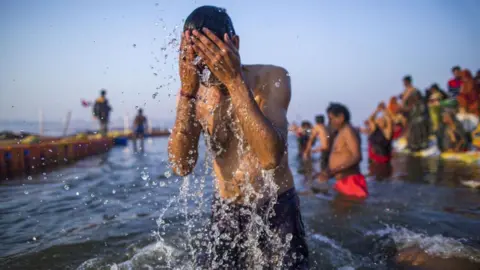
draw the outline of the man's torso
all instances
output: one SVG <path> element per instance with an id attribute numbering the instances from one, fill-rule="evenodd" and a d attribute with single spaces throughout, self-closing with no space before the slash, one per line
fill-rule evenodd
<path id="1" fill-rule="evenodd" d="M 352 152 L 349 148 L 346 142 L 346 132 L 355 132 L 350 125 L 346 125 L 338 131 L 338 133 L 335 138 L 332 146 L 329 161 L 329 169 L 337 169 L 342 167 L 352 154 Z M 359 173 L 359 165 L 357 164 L 348 168 L 343 168 L 340 172 L 336 173 L 335 178 L 340 179 L 346 176 Z M 356 136 L 357 140 L 356 144 L 359 149 L 360 147 L 360 142 L 358 136 Z"/>
<path id="2" fill-rule="evenodd" d="M 198 99 L 196 106 L 197 119 L 202 125 L 208 148 L 214 154 L 214 169 L 218 182 L 218 190 L 222 198 L 239 200 L 244 199 L 249 189 L 260 193 L 262 188 L 266 186 L 266 182 L 262 174 L 262 169 L 257 158 L 244 138 L 229 95 L 218 88 L 208 88 L 201 86 L 197 95 Z M 245 66 L 244 73 L 247 85 L 252 89 L 255 100 L 260 108 L 266 97 L 264 89 L 267 84 L 274 83 L 273 78 L 269 78 L 269 69 L 275 67 L 255 65 L 257 66 Z M 278 194 L 282 193 L 293 186 L 293 178 L 288 165 L 288 155 L 285 153 L 280 166 L 274 171 L 274 183 L 279 186 Z"/>

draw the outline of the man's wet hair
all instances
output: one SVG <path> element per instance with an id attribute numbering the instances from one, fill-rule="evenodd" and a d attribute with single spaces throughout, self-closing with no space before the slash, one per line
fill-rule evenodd
<path id="1" fill-rule="evenodd" d="M 324 115 L 317 115 L 315 118 L 316 123 L 319 124 L 323 124 L 325 123 L 325 119 Z"/>
<path id="2" fill-rule="evenodd" d="M 453 72 L 457 71 L 461 71 L 461 67 L 459 66 L 456 66 L 452 67 L 451 71 Z"/>
<path id="3" fill-rule="evenodd" d="M 403 80 L 408 82 L 411 83 L 412 83 L 412 79 L 411 75 L 407 75 L 403 77 Z"/>
<path id="4" fill-rule="evenodd" d="M 311 123 L 308 121 L 302 121 L 301 126 L 303 128 L 310 128 L 311 127 Z"/>
<path id="5" fill-rule="evenodd" d="M 191 30 L 196 30 L 201 32 L 204 27 L 209 29 L 211 31 L 218 37 L 223 40 L 224 34 L 227 33 L 231 37 L 235 35 L 235 31 L 231 19 L 224 8 L 206 5 L 197 8 L 189 15 L 185 21 L 184 26 L 184 31 Z"/>
<path id="6" fill-rule="evenodd" d="M 105 96 L 106 94 L 106 90 L 102 89 L 100 93 L 102 95 L 100 96 Z"/>
<path id="7" fill-rule="evenodd" d="M 350 122 L 350 113 L 347 107 L 344 105 L 340 103 L 330 103 L 329 107 L 327 108 L 327 112 L 336 116 L 343 115 L 344 117 L 345 122 L 348 123 Z"/>

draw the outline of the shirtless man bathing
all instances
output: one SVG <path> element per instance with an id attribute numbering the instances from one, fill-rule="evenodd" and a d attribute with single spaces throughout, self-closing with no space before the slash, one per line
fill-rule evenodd
<path id="1" fill-rule="evenodd" d="M 329 133 L 325 124 L 325 117 L 322 115 L 318 115 L 315 119 L 316 123 L 312 130 L 312 132 L 307 144 L 306 148 L 303 154 L 303 159 L 306 160 L 311 158 L 311 153 L 321 153 L 321 160 L 320 164 L 321 170 L 328 169 L 328 161 L 330 148 L 329 137 L 330 139 Z M 315 140 L 316 137 L 320 141 L 320 145 L 316 148 L 312 149 L 312 146 Z"/>
<path id="2" fill-rule="evenodd" d="M 308 265 L 308 251 L 304 236 L 304 229 L 299 209 L 299 200 L 294 187 L 292 174 L 288 164 L 286 141 L 288 126 L 286 115 L 291 95 L 290 81 L 287 71 L 280 67 L 268 65 L 243 65 L 240 60 L 239 51 L 239 38 L 235 33 L 231 20 L 224 9 L 210 6 L 203 6 L 193 11 L 185 21 L 180 53 L 180 71 L 181 85 L 174 128 L 170 137 L 168 150 L 170 162 L 175 173 L 182 176 L 192 173 L 198 157 L 198 144 L 201 133 L 205 134 L 213 154 L 213 167 L 216 178 L 215 185 L 217 196 L 212 215 L 212 230 L 219 232 L 222 237 L 216 236 L 211 245 L 214 255 L 210 255 L 208 262 L 213 268 L 218 267 L 226 269 L 248 269 L 258 266 L 258 261 L 252 261 L 251 256 L 258 256 L 259 248 L 268 266 L 280 263 L 282 269 L 306 269 Z M 261 230 L 257 247 L 250 247 L 248 243 L 250 226 L 253 216 L 251 210 L 259 214 L 263 220 L 287 246 L 285 252 L 278 258 L 277 250 L 270 245 L 273 236 Z M 273 171 L 273 182 L 278 188 L 273 193 L 263 170 Z M 272 200 L 274 216 L 263 213 Z M 233 217 L 226 221 L 225 215 Z"/>
<path id="3" fill-rule="evenodd" d="M 368 191 L 365 178 L 360 172 L 359 164 L 362 159 L 361 153 L 360 138 L 358 132 L 350 125 L 350 112 L 344 105 L 337 103 L 331 103 L 327 110 L 330 125 L 337 133 L 332 148 L 329 159 L 329 165 L 327 170 L 323 170 L 318 180 L 326 181 L 331 177 L 335 177 L 336 181 L 335 188 L 340 194 L 352 197 L 363 198 L 368 197 Z"/>

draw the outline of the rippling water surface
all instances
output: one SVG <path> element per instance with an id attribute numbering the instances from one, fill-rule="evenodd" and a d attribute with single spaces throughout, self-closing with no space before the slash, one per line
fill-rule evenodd
<path id="1" fill-rule="evenodd" d="M 146 154 L 133 154 L 130 148 L 116 148 L 107 154 L 86 159 L 71 166 L 46 174 L 20 178 L 0 184 L 0 269 L 163 269 L 167 266 L 183 267 L 180 265 L 168 265 L 170 261 L 181 262 L 186 248 L 185 217 L 189 218 L 177 203 L 181 185 L 187 180 L 171 175 L 167 167 L 167 138 L 160 138 L 146 142 Z M 370 197 L 362 203 L 345 200 L 332 193 L 307 194 L 301 195 L 301 208 L 310 249 L 312 269 L 350 268 L 379 269 L 390 268 L 388 257 L 390 252 L 407 247 L 417 246 L 433 256 L 463 259 L 480 264 L 480 195 L 478 191 L 462 185 L 462 181 L 480 179 L 479 166 L 440 161 L 436 159 L 420 159 L 398 155 L 394 160 L 391 174 L 388 168 L 376 168 L 368 179 Z M 205 205 L 195 217 L 192 224 L 199 224 L 208 219 L 212 193 L 212 178 L 207 177 L 202 201 Z M 290 163 L 298 186 L 303 182 L 301 165 L 296 158 L 295 139 L 290 137 Z M 195 178 L 190 178 L 191 186 L 187 192 L 193 197 L 197 196 Z M 365 160 L 362 165 L 363 172 L 368 173 L 370 169 Z M 159 217 L 168 225 L 159 229 Z M 160 235 L 165 241 L 158 241 Z"/>

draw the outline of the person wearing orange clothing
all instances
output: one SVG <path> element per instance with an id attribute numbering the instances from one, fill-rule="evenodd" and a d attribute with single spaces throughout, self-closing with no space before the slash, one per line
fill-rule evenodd
<path id="1" fill-rule="evenodd" d="M 472 114 L 479 115 L 479 108 L 480 104 L 479 99 L 479 90 L 476 85 L 472 75 L 468 69 L 464 69 L 461 74 L 462 81 L 463 83 L 461 87 L 459 95 L 457 97 L 458 102 L 460 107 L 464 108 L 467 112 Z"/>

